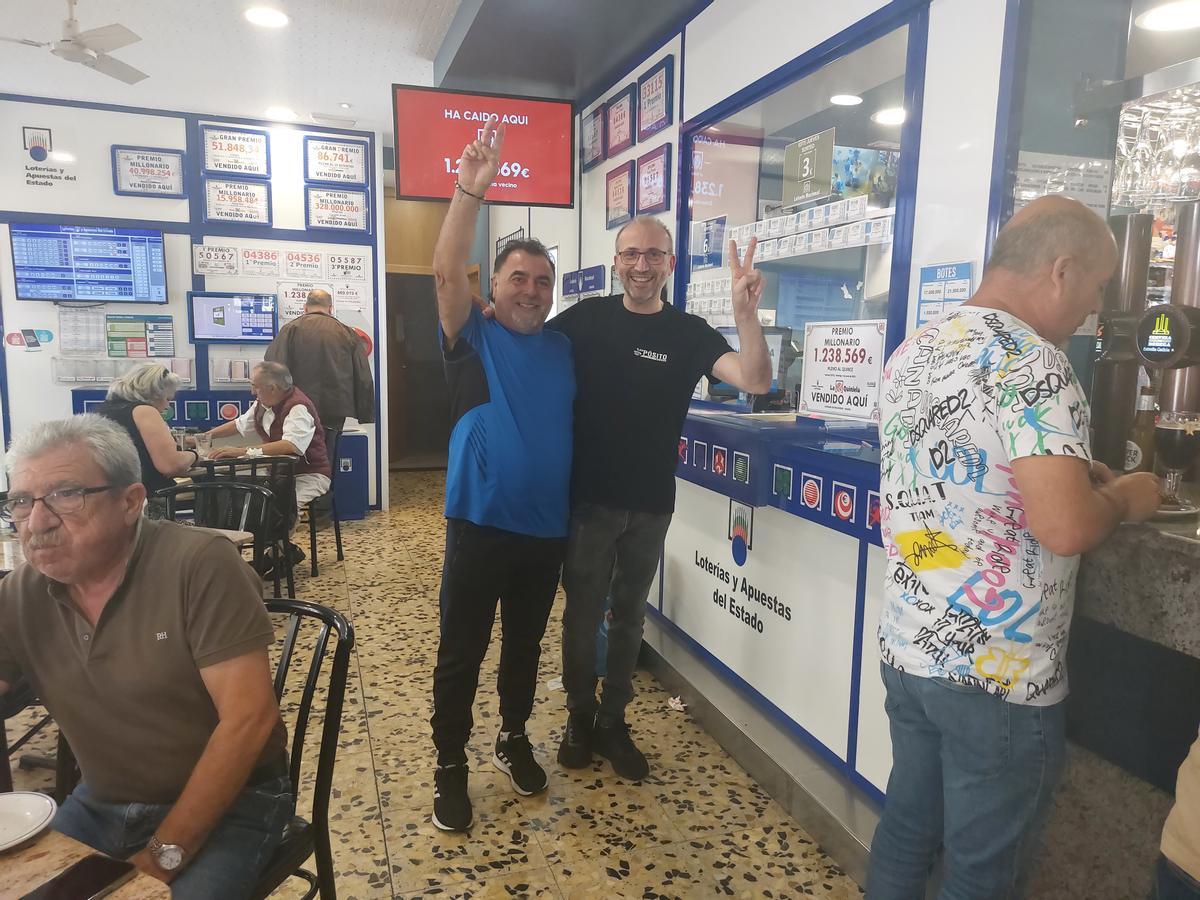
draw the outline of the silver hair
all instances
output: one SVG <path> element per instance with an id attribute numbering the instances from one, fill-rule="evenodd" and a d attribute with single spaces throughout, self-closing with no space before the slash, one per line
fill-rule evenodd
<path id="1" fill-rule="evenodd" d="M 649 225 L 658 227 L 666 235 L 668 246 L 667 253 L 673 252 L 673 237 L 670 229 L 658 218 L 651 216 L 638 216 L 623 225 L 618 231 L 614 240 L 614 246 L 619 252 L 620 248 L 620 238 L 624 231 L 631 227 L 639 225 Z"/>
<path id="2" fill-rule="evenodd" d="M 284 391 L 291 389 L 293 385 L 293 379 L 288 367 L 281 363 L 264 361 L 257 364 L 255 368 L 264 374 L 268 383 Z"/>
<path id="3" fill-rule="evenodd" d="M 116 423 L 98 414 L 85 413 L 65 419 L 51 420 L 35 424 L 12 441 L 6 454 L 5 465 L 10 476 L 24 463 L 65 447 L 72 447 L 92 457 L 103 471 L 107 483 L 122 487 L 141 482 L 141 468 L 137 451 L 129 435 Z"/>
<path id="4" fill-rule="evenodd" d="M 170 399 L 175 395 L 181 382 L 181 378 L 158 363 L 146 363 L 133 368 L 112 382 L 107 393 L 107 398 L 151 404 Z"/>

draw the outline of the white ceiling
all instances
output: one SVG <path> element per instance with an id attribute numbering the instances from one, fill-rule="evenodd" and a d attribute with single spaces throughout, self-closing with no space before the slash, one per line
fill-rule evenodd
<path id="1" fill-rule="evenodd" d="M 391 144 L 390 83 L 433 84 L 433 59 L 462 0 L 79 0 L 77 16 L 81 30 L 119 22 L 139 34 L 143 40 L 111 54 L 151 76 L 132 86 L 52 56 L 48 50 L 0 43 L 0 92 L 260 118 L 269 105 L 289 106 L 305 122 L 312 111 L 354 118 L 356 128 L 378 132 Z M 58 39 L 67 4 L 61 0 L 1 0 L 0 34 L 45 41 Z M 285 28 L 274 30 L 251 26 L 242 15 L 252 5 L 272 5 L 285 11 L 292 21 Z M 350 110 L 340 108 L 341 101 L 353 104 Z"/>

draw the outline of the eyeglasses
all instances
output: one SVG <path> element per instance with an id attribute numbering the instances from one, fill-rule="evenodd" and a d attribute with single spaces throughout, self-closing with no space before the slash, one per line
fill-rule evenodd
<path id="1" fill-rule="evenodd" d="M 36 497 L 21 495 L 9 498 L 0 503 L 0 519 L 7 522 L 24 521 L 30 517 L 37 502 L 41 501 L 54 515 L 61 516 L 78 512 L 84 508 L 86 496 L 114 489 L 117 485 L 104 485 L 95 487 L 79 488 L 64 488 L 53 491 L 41 497 Z"/>
<path id="2" fill-rule="evenodd" d="M 656 248 L 643 251 L 632 249 L 621 250 L 617 255 L 624 264 L 631 265 L 636 265 L 640 257 L 644 256 L 648 264 L 652 266 L 661 265 L 666 259 L 669 254 L 666 252 Z"/>

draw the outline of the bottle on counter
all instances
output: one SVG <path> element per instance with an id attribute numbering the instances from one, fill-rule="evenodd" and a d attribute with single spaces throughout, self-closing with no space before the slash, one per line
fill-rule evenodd
<path id="1" fill-rule="evenodd" d="M 1127 440 L 1124 472 L 1129 473 L 1136 472 L 1153 471 L 1154 459 L 1154 440 L 1157 411 L 1155 391 L 1152 385 L 1145 385 L 1140 390 L 1134 423 Z"/>

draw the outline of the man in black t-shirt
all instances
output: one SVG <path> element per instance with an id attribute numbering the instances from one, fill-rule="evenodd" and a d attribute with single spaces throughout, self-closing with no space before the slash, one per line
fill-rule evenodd
<path id="1" fill-rule="evenodd" d="M 678 442 L 695 384 L 705 374 L 754 394 L 768 391 L 773 376 L 757 312 L 764 278 L 753 267 L 754 239 L 741 263 L 730 241 L 734 313 L 742 352 L 733 352 L 724 338 L 699 317 L 684 313 L 659 297 L 675 266 L 671 233 L 657 218 L 636 218 L 617 232 L 615 264 L 625 294 L 581 302 L 546 323 L 572 340 L 577 384 L 571 521 L 563 580 L 567 600 L 564 618 L 563 671 L 569 717 L 557 758 L 564 767 L 579 768 L 591 764 L 593 750 L 610 760 L 618 776 L 637 781 L 649 774 L 647 761 L 631 739 L 623 714 L 633 696 L 632 677 L 641 643 L 645 600 L 657 568 L 674 505 Z M 599 704 L 596 697 L 596 634 L 610 597 L 613 616 L 608 631 L 607 672 Z"/>

